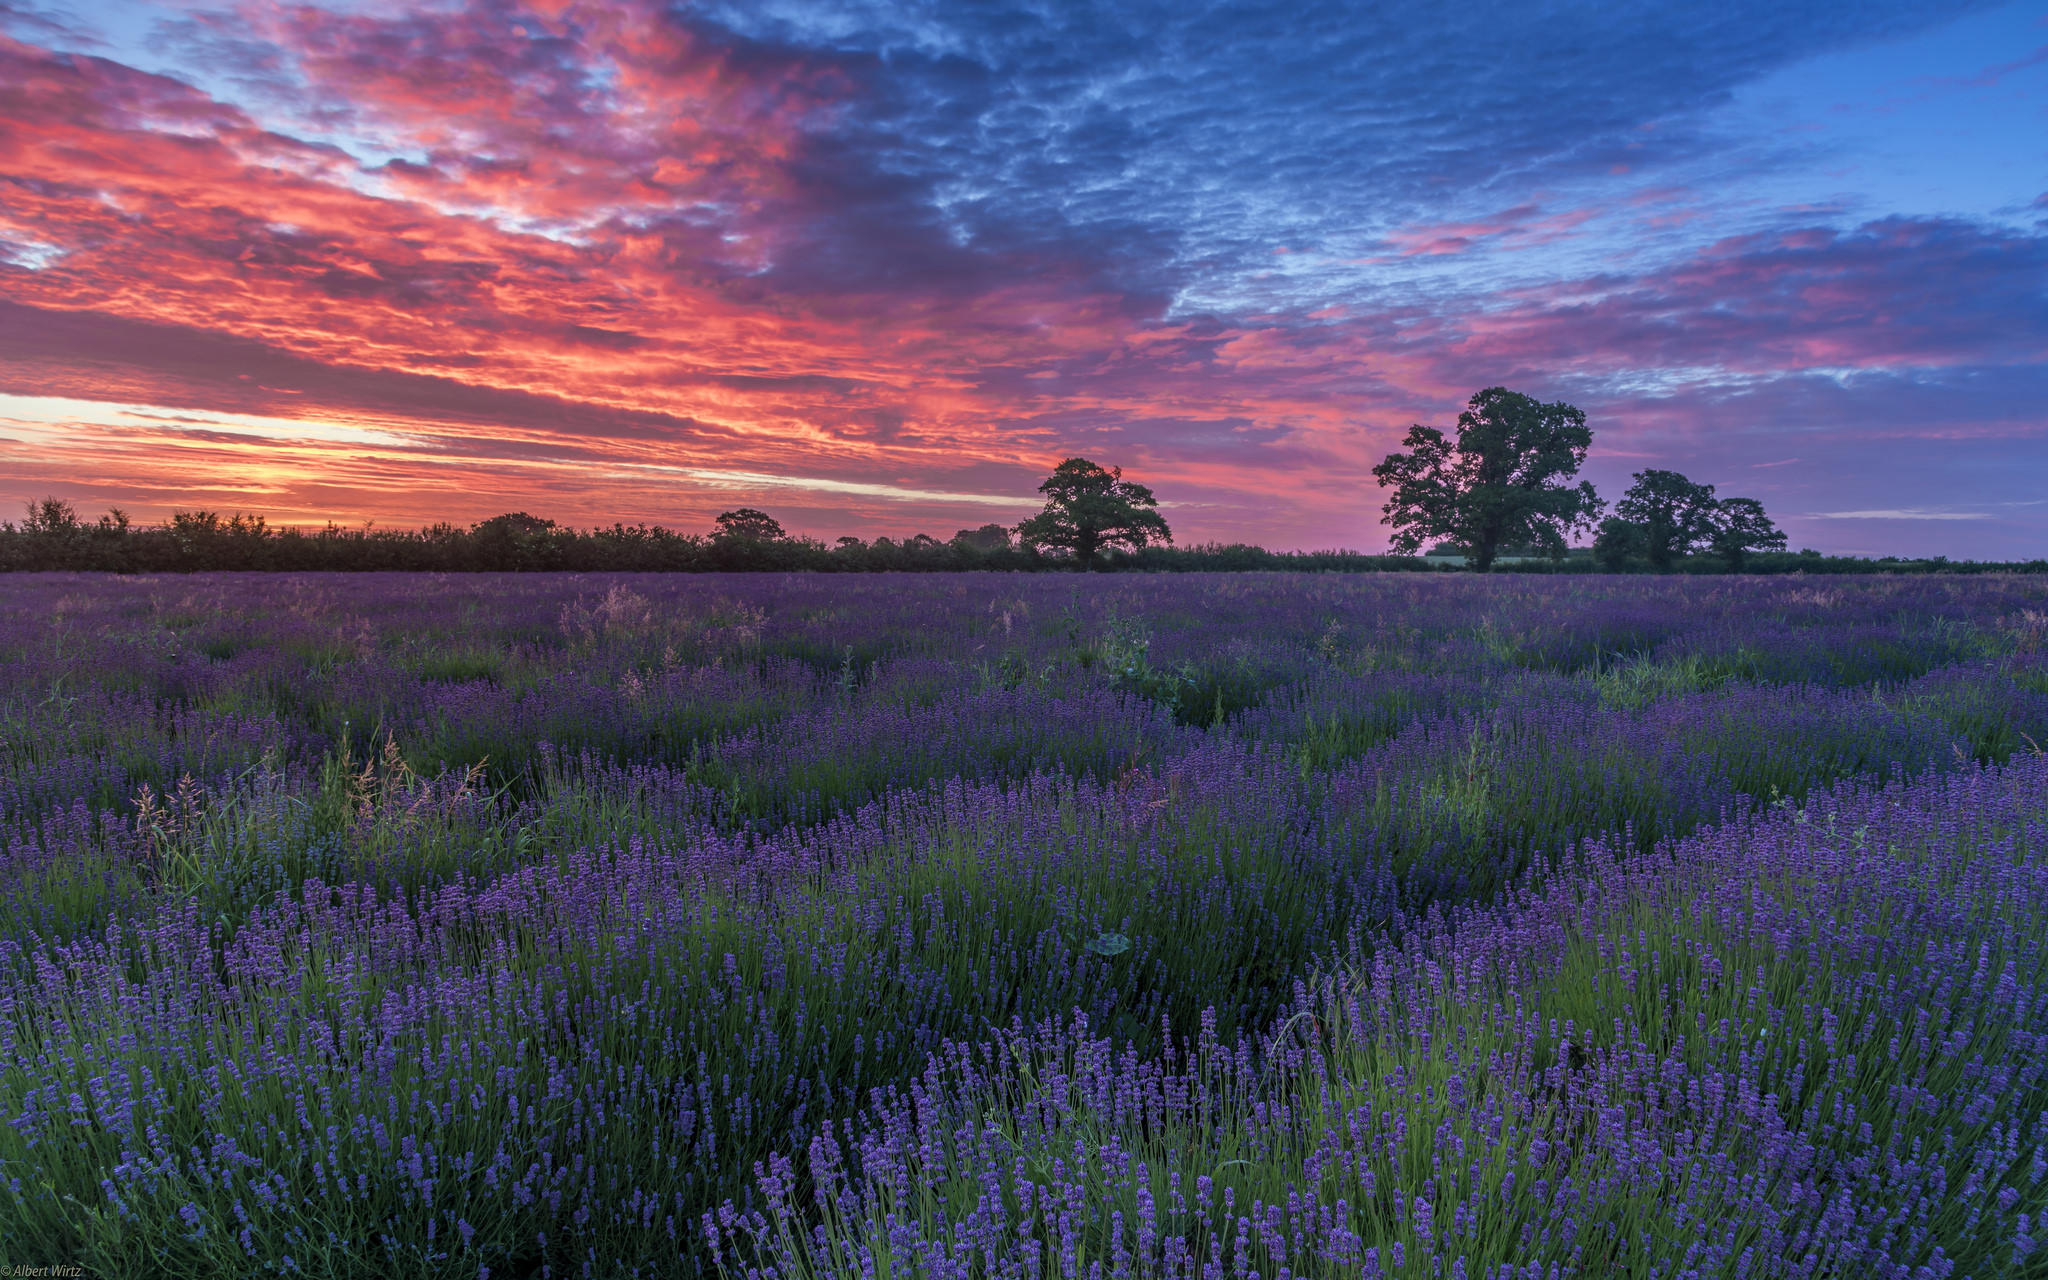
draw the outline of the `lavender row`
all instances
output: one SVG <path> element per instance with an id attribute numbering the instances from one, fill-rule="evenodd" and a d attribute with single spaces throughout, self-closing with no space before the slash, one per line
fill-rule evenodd
<path id="1" fill-rule="evenodd" d="M 769 1211 L 747 1170 L 824 1138 L 846 1144 L 870 1088 L 908 1085 L 939 1054 L 1079 1009 L 1136 1064 L 1201 1031 L 1264 1067 L 1255 1034 L 1286 1012 L 1334 1026 L 1296 990 L 1319 956 L 1374 957 L 1386 924 L 1623 849 L 1645 859 L 1668 838 L 1787 803 L 1845 777 L 1925 776 L 2028 754 L 2048 733 L 2044 592 L 2036 582 L 1646 585 L 1579 595 L 1551 584 L 1219 579 L 1051 583 L 919 578 L 878 599 L 814 580 L 511 579 L 30 580 L 49 616 L 6 615 L 0 629 L 0 825 L 6 885 L 0 942 L 0 1256 L 75 1259 L 110 1273 L 686 1273 L 710 1260 L 701 1216 L 734 1195 L 738 1214 Z"/>
<path id="2" fill-rule="evenodd" d="M 1577 869 L 1532 874 L 1496 903 L 1404 917 L 1299 990 L 1295 1014 L 1263 1041 L 1232 1043 L 1211 1028 L 1155 1057 L 1128 1050 L 1083 1017 L 1014 1025 L 997 1038 L 948 1046 L 917 1079 L 860 1117 L 757 1169 L 755 1207 L 728 1203 L 702 1223 L 723 1274 L 774 1277 L 873 1274 L 906 1277 L 1531 1277 L 1559 1275 L 1985 1277 L 2036 1274 L 2048 1197 L 2048 760 L 2033 755 L 2006 768 L 1842 792 L 1663 847 L 1653 856 L 1600 847 Z"/>
<path id="3" fill-rule="evenodd" d="M 1418 778 L 1414 804 L 1369 807 L 1347 790 L 1404 755 L 1435 768 L 1440 735 L 1413 734 L 1330 784 L 1277 753 L 1218 744 L 1106 783 L 1052 779 L 896 793 L 851 815 L 766 836 L 701 821 L 690 793 L 642 839 L 548 852 L 487 882 L 453 876 L 408 898 L 308 877 L 231 920 L 198 895 L 111 918 L 96 935 L 8 945 L 8 1020 L 0 1029 L 19 1145 L 5 1154 L 28 1246 L 83 1251 L 56 1188 L 101 1199 L 133 1240 L 176 1215 L 197 1220 L 166 1255 L 194 1268 L 342 1257 L 396 1264 L 572 1268 L 576 1249 L 602 1247 L 607 1267 L 659 1257 L 678 1267 L 702 1258 L 691 1224 L 757 1161 L 800 1148 L 880 1087 L 908 1080 L 947 1042 L 991 1035 L 1010 1022 L 1083 1009 L 1120 1044 L 1157 1043 L 1209 1023 L 1238 1038 L 1271 1023 L 1316 955 L 1335 954 L 1413 901 L 1429 858 L 1514 854 L 1484 821 L 1437 831 L 1425 858 L 1410 837 L 1433 795 Z M 1745 690 L 1746 708 L 1695 699 L 1692 727 L 1776 747 L 1784 771 L 1862 749 L 1881 759 L 1886 723 L 1866 699 L 1876 747 L 1842 724 L 1841 696 Z M 375 797 L 370 829 L 395 857 L 421 850 L 420 830 L 461 821 L 466 793 L 402 788 Z M 1535 704 L 1499 720 L 1528 775 L 1572 746 L 1556 733 L 1611 739 L 1618 716 L 1569 718 Z M 1558 855 L 1614 824 L 1596 795 L 1579 809 L 1524 808 L 1521 830 L 1554 829 Z M 1700 810 L 1738 799 L 1733 777 L 1679 751 L 1666 758 Z M 614 768 L 586 774 L 658 813 L 668 777 Z M 441 1153 L 456 1171 L 425 1188 L 408 1152 Z M 225 1137 L 261 1187 L 202 1157 Z M 1638 746 L 1688 721 L 1636 713 Z M 482 1243 L 444 1244 L 483 1222 L 495 1224 Z M 1493 882 L 1515 881 L 1517 862 L 1484 868 Z M 1606 786 L 1599 760 L 1571 785 Z M 136 1265 L 127 1255 L 94 1253 L 95 1266 Z M 440 1239 L 447 1257 L 404 1251 Z"/>
<path id="4" fill-rule="evenodd" d="M 314 879 L 412 895 L 457 880 L 488 880 L 543 855 L 634 839 L 679 852 L 744 831 L 766 838 L 788 823 L 815 823 L 885 797 L 943 783 L 1058 774 L 1106 782 L 1168 768 L 1212 744 L 1231 742 L 1294 766 L 1326 841 L 1386 859 L 1416 896 L 1478 892 L 1592 837 L 1630 838 L 1639 846 L 1842 777 L 1954 767 L 1967 758 L 2000 759 L 2048 736 L 2048 697 L 2021 684 L 2022 668 L 1957 668 L 1899 686 L 1881 699 L 1860 691 L 1730 684 L 1709 691 L 1613 702 L 1596 682 L 1525 673 L 1496 680 L 1381 672 L 1326 681 L 1291 706 L 1254 710 L 1209 733 L 1179 725 L 1166 708 L 1135 695 L 1019 686 L 943 697 L 932 703 L 834 704 L 695 748 L 684 764 L 621 763 L 585 748 L 572 754 L 540 741 L 532 784 L 518 793 L 492 789 L 479 769 L 420 776 L 392 738 L 369 760 L 341 748 L 311 766 L 263 766 L 236 778 L 138 795 L 148 813 L 97 810 L 82 800 L 12 825 L 0 869 L 14 889 L 0 913 L 0 935 L 60 936 L 129 910 L 146 879 L 169 895 L 195 892 L 229 931 L 248 909 Z"/>
<path id="5" fill-rule="evenodd" d="M 830 578 L 469 577 L 232 575 L 120 580 L 32 574 L 13 579 L 0 630 L 0 815 L 86 798 L 99 807 L 122 803 L 136 787 L 243 767 L 269 752 L 282 762 L 312 763 L 347 737 L 360 752 L 388 730 L 423 773 L 487 761 L 506 777 L 533 763 L 539 743 L 680 764 L 697 745 L 837 705 L 925 704 L 998 686 L 1137 692 L 1204 727 L 1345 674 L 1410 672 L 1482 679 L 1525 671 L 1600 675 L 1628 665 L 1704 688 L 1726 681 L 1847 687 L 1900 682 L 1959 664 L 2039 652 L 2048 618 L 2048 591 L 2038 581 L 1914 579 L 1813 587 L 1796 580 L 1561 585 L 1537 580 L 1263 578 L 1195 575 L 1088 582 L 918 577 L 852 585 Z"/>
<path id="6" fill-rule="evenodd" d="M 696 1216 L 738 1190 L 750 1165 L 859 1107 L 870 1089 L 911 1076 L 945 1041 L 1078 1007 L 1133 1040 L 1220 1010 L 1226 1029 L 1263 1023 L 1312 954 L 1335 947 L 1351 921 L 1389 912 L 1393 888 L 1380 865 L 1344 862 L 1310 841 L 1290 772 L 1228 749 L 1185 759 L 1171 777 L 1115 786 L 1044 780 L 1009 789 L 958 785 L 766 842 L 734 837 L 669 854 L 638 845 L 574 851 L 480 885 L 450 884 L 408 905 L 361 885 L 307 884 L 256 909 L 226 938 L 192 901 L 56 945 L 1 944 L 0 1095 L 11 1122 L 0 1134 L 0 1244 L 10 1256 L 71 1256 L 107 1273 L 210 1274 L 314 1265 L 349 1274 L 420 1268 L 571 1271 L 594 1248 L 607 1275 L 641 1265 L 665 1275 L 700 1258 Z M 84 1202 L 106 1230 L 82 1233 L 74 1205 Z"/>

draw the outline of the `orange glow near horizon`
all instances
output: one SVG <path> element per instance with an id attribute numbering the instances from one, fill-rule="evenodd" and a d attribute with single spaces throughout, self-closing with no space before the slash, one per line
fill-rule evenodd
<path id="1" fill-rule="evenodd" d="M 52 486 L 155 513 L 189 505 L 251 506 L 276 519 L 474 519 L 507 505 L 544 505 L 568 519 L 698 518 L 730 501 L 862 499 L 923 519 L 1030 511 L 1037 476 L 1076 444 L 1035 423 L 1045 415 L 1268 421 L 1282 413 L 1309 437 L 1348 424 L 1291 385 L 1278 395 L 1240 382 L 1286 358 L 1247 334 L 1203 344 L 1214 356 L 1190 362 L 1171 325 L 1133 323 L 1121 303 L 1056 268 L 962 295 L 815 290 L 748 298 L 750 272 L 708 272 L 678 251 L 762 255 L 807 213 L 779 170 L 829 79 L 797 67 L 756 69 L 753 83 L 631 23 L 614 33 L 627 72 L 651 75 L 635 58 L 681 61 L 678 71 L 645 85 L 632 120 L 600 120 L 597 128 L 629 128 L 651 113 L 690 123 L 647 147 L 638 168 L 536 147 L 515 181 L 471 164 L 446 172 L 387 166 L 376 175 L 397 194 L 377 195 L 336 155 L 265 130 L 241 112 L 174 81 L 6 42 L 10 110 L 36 116 L 38 128 L 0 134 L 0 169 L 49 177 L 50 185 L 7 208 L 4 228 L 22 239 L 63 233 L 56 261 L 5 277 L 13 341 L 0 392 L 101 405 L 6 433 L 15 498 Z M 351 100 L 383 129 L 429 151 L 515 127 L 518 92 L 473 84 L 454 97 L 403 77 L 350 80 Z M 750 205 L 748 236 L 688 245 L 691 227 L 636 228 L 635 216 L 692 198 Z M 1177 482 L 1229 487 L 1238 464 L 1171 460 L 1135 440 L 1105 452 L 1169 492 Z M 155 418 L 254 411 L 268 425 L 254 434 L 139 417 L 120 405 L 150 405 Z M 78 326 L 64 341 L 38 343 L 32 331 L 57 312 Z M 321 425 L 360 419 L 380 424 L 376 442 Z M 525 218 L 579 223 L 574 234 L 519 229 Z M 128 349 L 117 369 L 91 346 Z M 709 484 L 706 475 L 774 477 Z M 314 57 L 312 74 L 345 74 Z"/>

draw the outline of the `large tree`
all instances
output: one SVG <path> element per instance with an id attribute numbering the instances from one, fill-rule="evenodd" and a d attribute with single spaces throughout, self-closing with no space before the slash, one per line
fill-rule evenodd
<path id="1" fill-rule="evenodd" d="M 1157 501 L 1147 486 L 1123 479 L 1120 468 L 1106 469 L 1084 458 L 1067 458 L 1037 489 L 1048 497 L 1044 509 L 1018 526 L 1019 542 L 1028 549 L 1065 551 L 1074 555 L 1084 569 L 1093 566 L 1101 551 L 1110 546 L 1137 550 L 1155 541 L 1172 543 L 1171 530 L 1156 510 Z"/>
<path id="2" fill-rule="evenodd" d="M 566 541 L 574 535 L 553 520 L 513 511 L 477 522 L 471 529 L 472 545 L 477 553 L 479 568 L 534 570 L 558 567 Z M 210 546 L 218 544 L 219 519 L 211 512 L 190 513 L 190 523 L 179 539 L 189 545 Z"/>
<path id="3" fill-rule="evenodd" d="M 1717 506 L 1712 485 L 1695 483 L 1680 473 L 1663 469 L 1648 469 L 1634 474 L 1633 483 L 1616 506 L 1616 516 L 1636 528 L 1636 538 L 1651 567 L 1660 572 L 1669 570 L 1677 559 L 1705 548 L 1713 532 Z"/>
<path id="4" fill-rule="evenodd" d="M 714 539 L 723 542 L 739 541 L 752 542 L 779 542 L 786 538 L 785 530 L 774 518 L 757 509 L 743 507 L 738 509 L 724 512 L 716 517 Z"/>
<path id="5" fill-rule="evenodd" d="M 1731 571 L 1742 572 L 1748 555 L 1751 551 L 1783 551 L 1786 547 L 1786 536 L 1767 515 L 1761 503 L 1751 498 L 1728 498 L 1717 503 L 1709 543 L 1710 549 L 1725 561 Z"/>
<path id="6" fill-rule="evenodd" d="M 1563 556 L 1569 531 L 1591 527 L 1602 507 L 1590 482 L 1569 483 L 1583 464 L 1591 438 L 1582 410 L 1561 402 L 1547 404 L 1497 386 L 1474 394 L 1457 420 L 1455 441 L 1436 428 L 1415 424 L 1402 442 L 1408 452 L 1391 454 L 1372 471 L 1377 482 L 1394 493 L 1383 509 L 1395 531 L 1393 550 L 1411 554 L 1429 540 L 1448 539 L 1465 548 L 1473 569 L 1487 572 L 1505 545 L 1533 545 L 1555 558 Z"/>

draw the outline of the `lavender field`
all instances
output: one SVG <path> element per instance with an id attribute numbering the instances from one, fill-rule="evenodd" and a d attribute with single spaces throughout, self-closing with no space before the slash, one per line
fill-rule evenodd
<path id="1" fill-rule="evenodd" d="M 11 576 L 0 623 L 0 1267 L 78 1265 L 94 1276 L 1363 1277 L 2000 1277 L 2048 1274 L 2048 827 L 2048 578 L 1803 579 L 1236 575 L 484 576 L 225 574 L 182 577 Z"/>

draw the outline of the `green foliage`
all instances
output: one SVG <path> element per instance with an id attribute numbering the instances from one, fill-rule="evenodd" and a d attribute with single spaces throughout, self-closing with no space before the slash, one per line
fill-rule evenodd
<path id="1" fill-rule="evenodd" d="M 1151 635 L 1149 627 L 1140 619 L 1121 617 L 1113 613 L 1107 618 L 1104 630 L 1094 642 L 1077 650 L 1077 658 L 1081 667 L 1101 672 L 1112 689 L 1148 699 L 1179 715 L 1191 706 L 1190 694 L 1196 681 L 1195 669 L 1187 662 L 1171 668 L 1155 666 L 1150 659 Z"/>
<path id="2" fill-rule="evenodd" d="M 189 901 L 226 936 L 254 909 L 282 893 L 296 895 L 308 881 L 369 884 L 388 896 L 403 897 L 463 878 L 509 870 L 519 854 L 485 785 L 483 763 L 431 780 L 414 773 L 393 740 L 386 738 L 378 755 L 358 760 L 345 741 L 324 759 L 309 787 L 266 767 L 256 770 L 239 785 L 214 791 L 187 777 L 162 796 L 145 787 L 139 795 L 133 823 L 150 850 L 155 892 L 166 903 Z"/>
<path id="3" fill-rule="evenodd" d="M 1666 661 L 1655 661 L 1640 657 L 1630 658 L 1619 656 L 1613 663 L 1597 664 L 1590 674 L 1603 705 L 1620 709 L 1637 710 L 1668 698 L 1710 690 L 1726 681 L 1728 674 L 1703 655 L 1692 654 Z"/>

